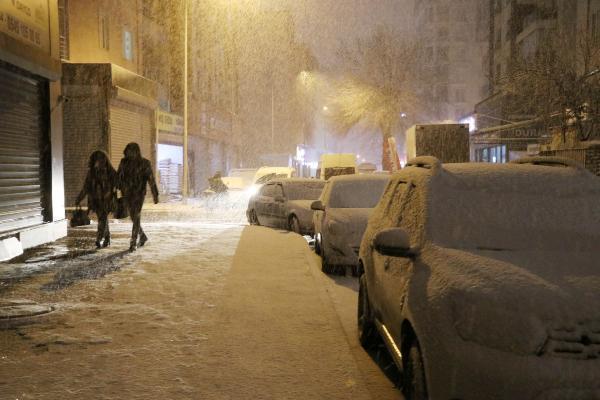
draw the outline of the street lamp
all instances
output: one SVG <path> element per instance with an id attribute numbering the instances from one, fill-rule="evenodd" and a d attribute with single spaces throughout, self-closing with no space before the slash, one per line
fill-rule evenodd
<path id="1" fill-rule="evenodd" d="M 183 181 L 182 194 L 185 200 L 188 195 L 188 168 L 189 170 L 188 161 L 188 0 L 184 0 L 184 70 L 183 74 L 184 84 L 184 103 L 183 118 L 184 122 L 183 133 Z"/>

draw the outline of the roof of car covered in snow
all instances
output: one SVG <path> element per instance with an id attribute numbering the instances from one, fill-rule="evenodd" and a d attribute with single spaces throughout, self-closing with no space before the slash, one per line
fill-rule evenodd
<path id="1" fill-rule="evenodd" d="M 523 193 L 543 193 L 547 191 L 557 194 L 561 192 L 568 193 L 600 193 L 600 178 L 599 178 L 573 163 L 566 161 L 562 164 L 553 159 L 547 159 L 555 161 L 544 164 L 541 158 L 535 158 L 536 162 L 529 163 L 527 159 L 514 163 L 503 164 L 481 163 L 453 163 L 443 164 L 432 158 L 426 162 L 409 165 L 397 173 L 401 176 L 419 180 L 427 176 L 440 176 L 435 181 L 453 186 L 473 189 L 495 191 L 511 191 L 517 189 Z"/>
<path id="2" fill-rule="evenodd" d="M 350 174 L 346 175 L 333 176 L 329 180 L 329 182 L 353 182 L 357 181 L 380 180 L 389 180 L 391 175 L 377 174 Z"/>
<path id="3" fill-rule="evenodd" d="M 280 183 L 285 185 L 292 184 L 307 184 L 305 183 L 317 184 L 321 183 L 324 186 L 325 182 L 319 179 L 305 178 L 282 178 L 280 179 L 274 179 L 268 182 L 271 183 Z"/>

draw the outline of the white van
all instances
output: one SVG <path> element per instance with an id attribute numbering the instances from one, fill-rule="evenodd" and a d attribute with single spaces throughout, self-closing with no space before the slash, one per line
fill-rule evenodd
<path id="1" fill-rule="evenodd" d="M 356 154 L 351 153 L 333 153 L 329 154 L 322 154 L 320 160 L 317 172 L 317 178 L 327 180 L 332 176 L 357 174 Z"/>

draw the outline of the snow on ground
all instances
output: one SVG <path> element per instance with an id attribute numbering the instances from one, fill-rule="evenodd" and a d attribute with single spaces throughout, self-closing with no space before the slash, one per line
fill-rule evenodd
<path id="1" fill-rule="evenodd" d="M 296 399 L 397 398 L 399 393 L 370 359 L 357 357 L 357 343 L 349 344 L 344 327 L 352 326 L 348 319 L 355 309 L 356 293 L 342 287 L 345 299 L 352 299 L 344 312 L 345 323 L 341 324 L 324 283 L 328 278 L 321 274 L 303 237 L 290 233 L 259 227 L 244 227 L 234 223 L 208 223 L 196 214 L 193 205 L 161 205 L 176 221 L 162 221 L 159 207 L 145 212 L 143 226 L 149 237 L 147 245 L 132 254 L 126 253 L 131 223 L 112 224 L 113 244 L 110 248 L 72 259 L 49 260 L 55 265 L 26 275 L 0 289 L 2 299 L 27 299 L 56 308 L 34 324 L 15 326 L 0 331 L 0 399 L 242 399 L 251 398 Z M 80 249 L 93 246 L 94 226 L 71 230 L 70 235 Z M 0 270 L 7 270 L 24 264 L 0 264 Z"/>
<path id="2" fill-rule="evenodd" d="M 133 254 L 125 254 L 118 262 L 118 273 L 111 273 L 100 279 L 90 280 L 82 279 L 58 290 L 39 290 L 57 277 L 52 273 L 36 275 L 22 285 L 16 285 L 2 292 L 3 298 L 26 298 L 56 307 L 56 311 L 46 317 L 42 324 L 17 327 L 0 333 L 0 398 L 39 399 L 132 399 L 197 398 L 194 387 L 184 376 L 193 377 L 196 366 L 204 361 L 196 356 L 205 339 L 206 326 L 210 321 L 242 229 L 238 226 L 156 223 L 143 225 L 150 239 L 144 248 Z M 127 248 L 129 224 L 122 224 L 123 229 L 113 228 L 118 237 L 112 245 L 116 248 Z"/>

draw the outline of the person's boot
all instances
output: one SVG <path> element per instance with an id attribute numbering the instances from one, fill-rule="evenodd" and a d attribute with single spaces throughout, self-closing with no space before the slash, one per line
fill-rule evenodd
<path id="1" fill-rule="evenodd" d="M 110 235 L 109 235 L 104 238 L 104 243 L 103 241 L 102 247 L 106 248 L 106 247 L 110 246 L 111 241 L 110 239 Z"/>
<path id="2" fill-rule="evenodd" d="M 133 243 L 131 243 L 129 248 L 129 252 L 135 252 L 136 250 L 136 246 L 135 242 Z"/>
<path id="3" fill-rule="evenodd" d="M 97 249 L 100 249 L 101 247 L 101 243 L 98 239 L 95 243 Z"/>
<path id="4" fill-rule="evenodd" d="M 140 238 L 138 247 L 143 247 L 146 242 L 147 242 L 148 238 L 143 232 Z"/>

